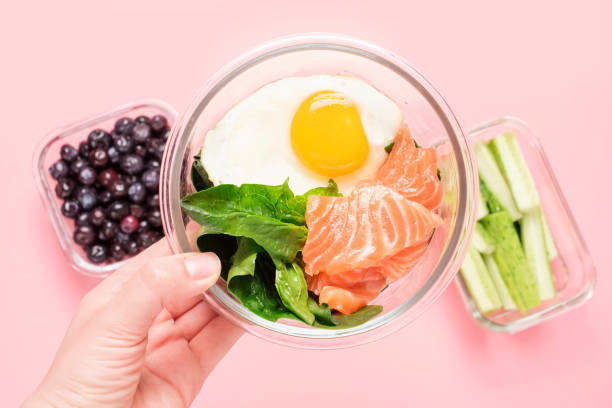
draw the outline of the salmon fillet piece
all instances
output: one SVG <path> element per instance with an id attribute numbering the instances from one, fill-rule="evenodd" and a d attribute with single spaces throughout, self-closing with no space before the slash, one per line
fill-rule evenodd
<path id="1" fill-rule="evenodd" d="M 430 209 L 438 208 L 442 198 L 442 185 L 437 176 L 437 158 L 435 149 L 416 147 L 407 127 L 403 125 L 399 130 L 394 139 L 395 143 L 393 148 L 385 161 L 377 171 L 375 181 L 394 189 L 406 198 L 417 202 Z"/>
<path id="2" fill-rule="evenodd" d="M 420 204 L 405 198 L 393 189 L 383 185 L 365 185 L 353 190 L 349 196 L 343 197 L 310 196 L 307 203 L 306 220 L 309 232 L 302 254 L 307 273 L 311 275 L 324 271 L 329 275 L 376 266 L 382 261 L 404 249 L 427 241 L 436 227 L 442 223 L 441 218 Z"/>

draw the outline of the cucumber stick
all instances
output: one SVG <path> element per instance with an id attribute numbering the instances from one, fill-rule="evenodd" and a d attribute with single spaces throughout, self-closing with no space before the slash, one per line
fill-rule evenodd
<path id="1" fill-rule="evenodd" d="M 538 293 L 541 300 L 552 299 L 555 295 L 555 290 L 552 272 L 547 252 L 544 230 L 540 214 L 540 210 L 536 210 L 524 215 L 520 221 L 521 227 L 521 238 L 525 254 L 529 267 L 536 278 L 538 287 Z"/>
<path id="2" fill-rule="evenodd" d="M 472 246 L 479 252 L 483 254 L 491 254 L 495 248 L 495 241 L 481 224 L 477 223 L 475 228 L 474 233 L 472 240 Z"/>
<path id="3" fill-rule="evenodd" d="M 485 216 L 488 215 L 489 211 L 488 211 L 485 198 L 483 196 L 482 189 L 479 193 L 479 200 L 477 206 L 477 220 L 479 220 Z"/>
<path id="4" fill-rule="evenodd" d="M 464 280 L 479 310 L 484 314 L 490 313 L 500 309 L 502 304 L 482 258 L 479 252 L 471 246 L 461 268 L 461 272 Z"/>
<path id="5" fill-rule="evenodd" d="M 533 180 L 514 134 L 510 133 L 504 133 L 491 140 L 488 145 L 512 193 L 515 202 L 518 208 L 521 212 L 525 213 L 536 210 L 540 203 L 538 194 Z"/>
<path id="6" fill-rule="evenodd" d="M 481 221 L 489 233 L 496 240 L 496 247 L 492 254 L 500 274 L 511 297 L 520 312 L 524 312 L 531 308 L 540 305 L 537 281 L 528 264 L 511 216 L 507 211 L 503 211 L 485 216 Z"/>
<path id="7" fill-rule="evenodd" d="M 496 289 L 503 306 L 504 310 L 516 310 L 517 308 L 508 291 L 500 274 L 499 269 L 493 257 L 485 254 L 483 257 L 488 270 L 492 281 Z"/>
<path id="8" fill-rule="evenodd" d="M 503 207 L 509 214 L 513 221 L 520 219 L 521 215 L 516 205 L 511 192 L 502 174 L 492 153 L 482 141 L 474 145 L 474 149 L 477 159 L 480 179 L 484 181 L 489 192 Z"/>
<path id="9" fill-rule="evenodd" d="M 553 238 L 545 216 L 542 210 L 540 209 L 539 213 L 541 220 L 543 228 L 545 241 L 546 243 L 546 247 L 548 255 L 548 259 L 551 260 L 558 256 L 558 251 Z"/>

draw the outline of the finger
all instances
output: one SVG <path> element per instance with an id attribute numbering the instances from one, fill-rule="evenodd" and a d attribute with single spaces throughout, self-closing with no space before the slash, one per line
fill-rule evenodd
<path id="1" fill-rule="evenodd" d="M 194 354 L 199 358 L 203 373 L 206 378 L 218 363 L 232 347 L 244 332 L 244 331 L 231 323 L 220 316 L 216 316 L 190 341 L 190 347 Z"/>
<path id="2" fill-rule="evenodd" d="M 205 301 L 201 301 L 190 310 L 175 320 L 174 324 L 182 334 L 188 341 L 192 340 L 194 336 L 202 330 L 216 315 L 216 314 Z"/>
<path id="3" fill-rule="evenodd" d="M 167 310 L 174 320 L 178 319 L 180 317 L 184 314 L 190 311 L 196 305 L 203 301 L 204 296 L 201 292 L 195 296 L 190 298 L 181 298 L 176 300 L 176 303 L 169 305 Z"/>
<path id="4" fill-rule="evenodd" d="M 92 314 L 105 304 L 120 290 L 122 286 L 133 274 L 136 271 L 150 260 L 156 258 L 171 255 L 171 251 L 166 239 L 164 238 L 149 247 L 139 254 L 132 258 L 123 266 L 101 282 L 85 296 L 80 303 L 78 315 L 75 319 L 75 325 L 80 321 L 85 322 L 89 320 Z"/>
<path id="5" fill-rule="evenodd" d="M 218 279 L 221 267 L 218 257 L 210 252 L 201 254 L 182 254 L 157 258 L 150 260 L 142 266 L 122 285 L 120 289 L 100 311 L 100 324 L 108 330 L 112 331 L 115 335 L 120 334 L 126 341 L 142 341 L 145 337 L 154 320 L 164 308 L 169 311 L 179 309 L 184 302 L 185 298 L 191 299 L 208 289 Z"/>

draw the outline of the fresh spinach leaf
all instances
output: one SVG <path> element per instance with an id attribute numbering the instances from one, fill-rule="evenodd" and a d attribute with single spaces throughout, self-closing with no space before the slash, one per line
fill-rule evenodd
<path id="1" fill-rule="evenodd" d="M 231 259 L 237 249 L 237 242 L 236 237 L 223 234 L 206 234 L 202 228 L 196 239 L 196 244 L 200 252 L 214 252 L 220 259 L 222 267 L 221 277 L 227 281 L 228 272 L 232 264 Z"/>
<path id="2" fill-rule="evenodd" d="M 395 141 L 394 141 L 390 143 L 383 149 L 387 152 L 385 153 L 389 154 L 391 152 L 395 144 Z"/>
<path id="3" fill-rule="evenodd" d="M 329 307 L 326 303 L 319 305 L 317 301 L 309 297 L 308 301 L 308 305 L 309 309 L 313 314 L 315 316 L 315 320 L 318 324 L 332 327 L 336 325 L 332 319 L 331 311 Z"/>
<path id="4" fill-rule="evenodd" d="M 181 202 L 182 207 L 190 217 L 204 227 L 207 232 L 251 238 L 272 256 L 291 262 L 304 245 L 307 235 L 307 228 L 302 225 L 298 225 L 278 219 L 276 204 L 287 196 L 290 190 L 281 186 L 266 186 L 245 184 L 240 187 L 232 185 L 220 185 L 184 197 Z M 265 191 L 272 192 L 271 196 L 260 195 Z"/>
<path id="5" fill-rule="evenodd" d="M 227 280 L 228 284 L 228 288 L 230 288 L 229 282 L 231 284 L 232 279 L 239 276 L 254 276 L 255 270 L 256 255 L 264 250 L 256 244 L 252 239 L 241 237 L 237 239 L 238 244 L 237 249 L 231 259 L 231 267 L 228 274 Z"/>
<path id="6" fill-rule="evenodd" d="M 236 261 L 241 264 L 228 282 L 228 291 L 234 295 L 246 308 L 263 318 L 272 321 L 276 321 L 281 318 L 288 318 L 296 320 L 301 320 L 284 306 L 274 285 L 274 276 L 276 272 L 275 266 L 268 255 L 264 252 L 252 254 L 251 252 L 255 250 L 250 244 L 242 244 L 243 252 L 239 259 L 235 258 Z M 251 264 L 251 258 L 254 254 L 255 259 L 253 264 Z"/>
<path id="7" fill-rule="evenodd" d="M 213 184 L 210 180 L 208 174 L 202 164 L 200 159 L 200 155 L 194 156 L 194 161 L 192 165 L 190 175 L 192 184 L 196 191 L 200 191 L 205 190 L 213 186 Z"/>
<path id="8" fill-rule="evenodd" d="M 354 327 L 358 326 L 370 320 L 377 315 L 382 312 L 384 306 L 378 305 L 367 305 L 359 310 L 353 313 L 348 315 L 344 315 L 338 314 L 332 315 L 332 319 L 336 325 L 334 328 L 338 329 L 342 329 Z"/>
<path id="9" fill-rule="evenodd" d="M 303 269 L 297 261 L 286 263 L 278 259 L 272 258 L 276 269 L 276 273 L 275 286 L 284 306 L 306 323 L 310 325 L 314 323 L 315 317 L 308 307 L 308 299 L 309 301 L 308 291 Z"/>

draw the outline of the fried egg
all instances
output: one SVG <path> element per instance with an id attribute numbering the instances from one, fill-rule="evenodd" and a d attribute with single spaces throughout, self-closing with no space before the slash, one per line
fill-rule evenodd
<path id="1" fill-rule="evenodd" d="M 297 194 L 301 194 L 312 188 L 326 185 L 330 177 L 334 180 L 343 194 L 349 193 L 359 181 L 372 178 L 386 157 L 384 147 L 393 141 L 402 121 L 402 112 L 393 101 L 370 85 L 356 78 L 336 75 L 319 75 L 302 77 L 290 77 L 265 85 L 228 111 L 215 127 L 206 133 L 201 154 L 202 163 L 214 185 L 251 183 L 278 185 L 288 178 L 291 189 Z"/>

